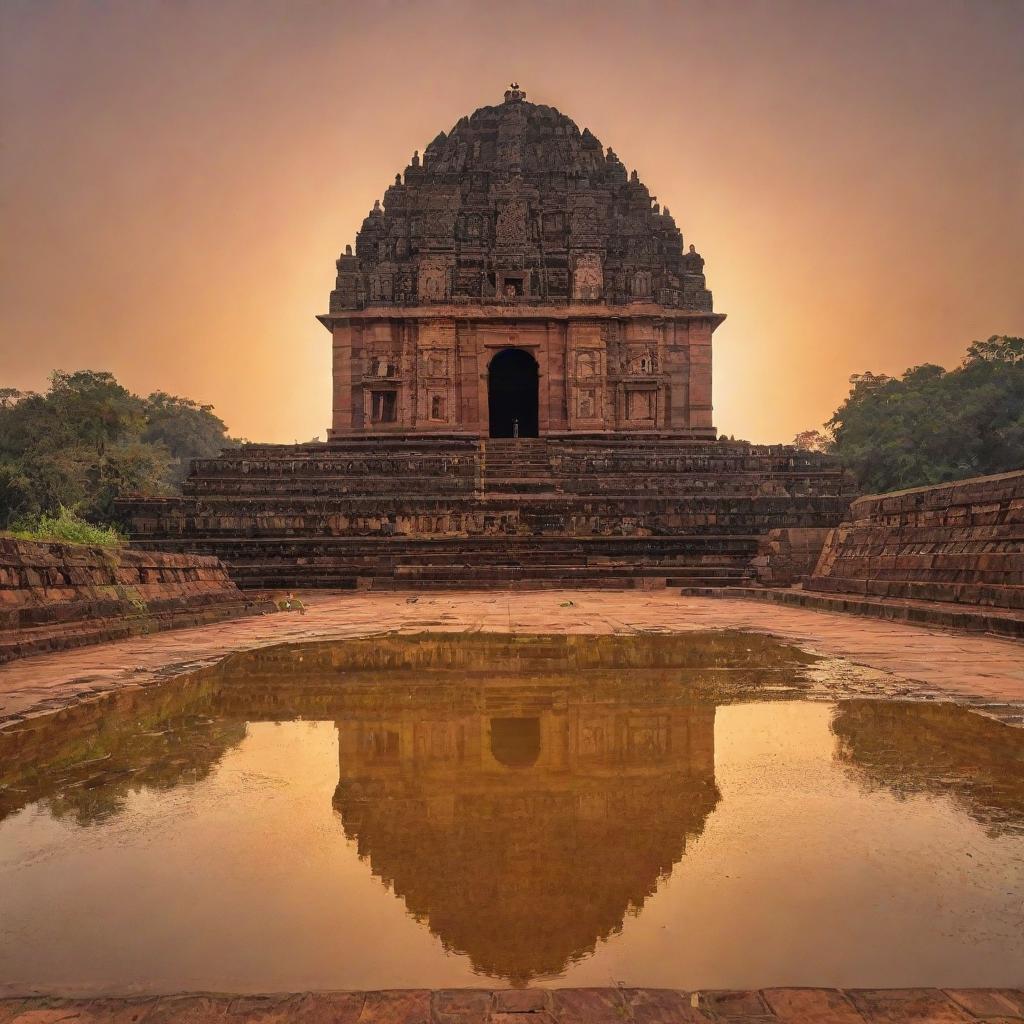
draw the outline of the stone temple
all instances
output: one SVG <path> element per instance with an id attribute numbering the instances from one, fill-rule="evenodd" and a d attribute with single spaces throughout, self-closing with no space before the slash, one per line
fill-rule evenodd
<path id="1" fill-rule="evenodd" d="M 701 257 L 637 176 L 594 136 L 552 107 L 534 104 L 513 84 L 499 105 L 480 108 L 434 139 L 394 180 L 339 260 L 328 312 L 318 316 L 333 338 L 333 410 L 327 441 L 298 445 L 249 444 L 194 463 L 180 498 L 135 497 L 119 506 L 138 544 L 217 554 L 240 584 L 252 586 L 550 586 L 717 585 L 747 578 L 759 538 L 772 529 L 836 526 L 853 498 L 850 480 L 826 458 L 796 449 L 717 440 L 712 413 L 711 341 L 725 315 L 714 311 Z"/>
<path id="2" fill-rule="evenodd" d="M 553 108 L 528 103 L 522 90 L 511 88 L 500 106 L 481 108 L 429 143 L 421 162 L 417 154 L 365 220 L 354 245 L 338 261 L 337 285 L 322 321 L 332 332 L 334 352 L 333 438 L 404 433 L 502 437 L 637 433 L 713 438 L 711 395 L 711 334 L 725 316 L 715 313 L 695 246 L 683 252 L 683 238 L 667 208 L 662 211 L 638 177 L 590 133 Z"/>

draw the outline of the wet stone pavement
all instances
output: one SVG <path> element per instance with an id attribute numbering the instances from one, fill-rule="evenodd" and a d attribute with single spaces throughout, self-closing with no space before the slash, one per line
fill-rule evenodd
<path id="1" fill-rule="evenodd" d="M 690 992 L 661 989 L 531 989 L 491 991 L 470 989 L 284 994 L 264 996 L 186 995 L 146 998 L 80 1000 L 30 999 L 0 1001 L 0 1024 L 89 1024 L 109 1021 L 125 1024 L 252 1022 L 259 1024 L 538 1024 L 699 1024 L 708 1022 L 810 1024 L 940 1024 L 986 1020 L 990 1024 L 1024 1020 L 1024 989 L 868 989 L 778 988 L 761 990 Z"/>
<path id="2" fill-rule="evenodd" d="M 720 629 L 746 630 L 775 636 L 809 651 L 865 669 L 849 681 L 858 694 L 909 699 L 952 699 L 1015 725 L 1024 721 L 1024 659 L 1017 641 L 865 619 L 861 617 L 729 599 L 682 598 L 672 591 L 574 591 L 494 592 L 402 593 L 303 593 L 309 614 L 279 613 L 160 634 L 54 654 L 40 655 L 0 666 L 0 727 L 31 715 L 44 714 L 116 690 L 146 686 L 181 673 L 213 664 L 231 653 L 279 644 L 378 635 L 385 632 L 462 631 L 589 634 L 676 633 Z"/>

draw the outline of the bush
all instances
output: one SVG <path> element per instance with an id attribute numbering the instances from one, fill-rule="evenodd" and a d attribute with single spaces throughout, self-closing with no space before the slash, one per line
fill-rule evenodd
<path id="1" fill-rule="evenodd" d="M 56 515 L 51 515 L 44 513 L 17 521 L 10 532 L 17 539 L 44 541 L 55 541 L 112 548 L 121 547 L 127 540 L 116 528 L 94 525 L 81 518 L 72 510 L 61 505 Z"/>

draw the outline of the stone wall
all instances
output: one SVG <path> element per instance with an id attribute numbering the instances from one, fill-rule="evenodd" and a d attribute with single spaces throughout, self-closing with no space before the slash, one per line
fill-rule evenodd
<path id="1" fill-rule="evenodd" d="M 243 595 L 216 557 L 20 540 L 0 536 L 0 662 L 31 654 L 117 639 L 158 630 L 205 623 L 273 609 L 270 600 Z"/>
<path id="2" fill-rule="evenodd" d="M 825 542 L 831 531 L 827 528 L 806 527 L 773 529 L 759 538 L 757 553 L 751 564 L 755 570 L 758 582 L 767 586 L 790 586 L 810 575 L 815 569 Z"/>
<path id="3" fill-rule="evenodd" d="M 851 520 L 832 530 L 812 576 L 806 582 L 804 588 L 820 592 L 856 594 L 874 597 L 947 602 L 1011 609 L 1024 609 L 1024 471 L 1009 473 L 860 498 L 851 504 Z"/>

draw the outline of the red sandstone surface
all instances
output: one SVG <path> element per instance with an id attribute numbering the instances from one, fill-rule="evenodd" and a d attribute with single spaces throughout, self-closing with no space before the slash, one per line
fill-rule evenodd
<path id="1" fill-rule="evenodd" d="M 187 995 L 147 998 L 60 1000 L 47 998 L 0 1000 L 0 1024 L 89 1024 L 108 1021 L 129 1024 L 241 1022 L 323 1024 L 529 1024 L 710 1024 L 724 1022 L 752 1024 L 958 1024 L 982 1020 L 994 1024 L 1024 1020 L 1024 989 L 920 989 L 846 990 L 807 988 L 694 992 L 658 989 L 608 988 L 604 989 L 430 990 L 282 994 L 263 996 Z"/>
<path id="2" fill-rule="evenodd" d="M 283 643 L 368 636 L 385 632 L 474 631 L 533 633 L 583 633 L 684 632 L 713 629 L 740 629 L 769 634 L 829 658 L 845 659 L 860 668 L 842 683 L 858 694 L 957 700 L 1009 721 L 1018 721 L 1024 707 L 1024 662 L 1018 642 L 748 601 L 687 598 L 664 591 L 547 591 L 536 593 L 497 591 L 429 593 L 303 593 L 309 614 L 282 614 L 244 618 L 211 626 L 186 629 L 63 653 L 43 655 L 0 667 L 0 722 L 52 710 L 123 688 L 149 685 L 180 672 L 210 664 L 233 652 Z M 843 681 L 841 666 L 829 675 Z"/>

